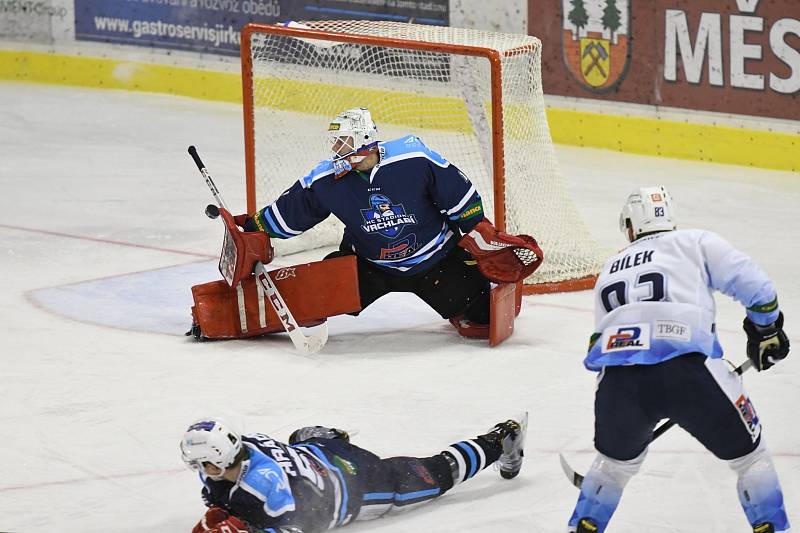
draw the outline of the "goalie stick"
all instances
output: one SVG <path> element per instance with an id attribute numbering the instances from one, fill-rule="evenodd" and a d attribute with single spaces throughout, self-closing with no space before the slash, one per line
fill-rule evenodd
<path id="1" fill-rule="evenodd" d="M 574 486 L 580 489 L 584 480 L 585 476 L 578 473 L 569 465 L 562 453 L 559 453 L 559 459 L 563 472 Z M 651 443 L 675 425 L 677 425 L 675 421 L 670 419 L 666 422 L 654 430 Z M 751 368 L 753 365 L 753 361 L 749 359 L 733 370 L 736 374 L 740 375 Z"/>
<path id="2" fill-rule="evenodd" d="M 272 279 L 268 274 L 262 262 L 258 261 L 254 267 L 256 279 L 264 290 L 268 300 L 279 318 L 283 327 L 288 334 L 296 349 L 304 354 L 312 354 L 317 352 L 326 344 L 328 337 L 328 330 L 326 322 L 314 328 L 314 334 L 310 335 L 304 334 Z M 200 158 L 195 147 L 190 145 L 188 151 L 197 166 L 219 207 L 229 211 L 216 186 L 209 172 Z M 216 218 L 219 213 L 209 206 L 206 210 L 206 214 L 211 218 Z"/>

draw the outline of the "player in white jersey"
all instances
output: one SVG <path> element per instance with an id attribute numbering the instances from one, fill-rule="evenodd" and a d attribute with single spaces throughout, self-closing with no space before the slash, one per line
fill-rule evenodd
<path id="1" fill-rule="evenodd" d="M 760 421 L 740 379 L 721 358 L 723 353 L 716 334 L 714 291 L 720 291 L 746 306 L 747 353 L 758 370 L 765 370 L 788 355 L 789 346 L 774 286 L 769 278 L 750 258 L 710 231 L 676 229 L 672 199 L 663 186 L 638 189 L 629 196 L 620 216 L 620 228 L 631 244 L 606 262 L 595 286 L 596 325 L 584 364 L 588 370 L 600 371 L 595 400 L 595 444 L 598 454 L 581 485 L 581 493 L 568 525 L 568 531 L 603 533 L 618 504 L 625 485 L 641 466 L 657 423 L 669 417 L 737 472 L 739 499 L 754 533 L 788 532 L 789 526 L 778 478 L 761 436 Z"/>

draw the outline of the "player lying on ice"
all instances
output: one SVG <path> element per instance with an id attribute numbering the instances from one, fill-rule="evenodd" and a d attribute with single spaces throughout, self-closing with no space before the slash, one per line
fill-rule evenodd
<path id="1" fill-rule="evenodd" d="M 513 479 L 521 469 L 527 418 L 526 414 L 520 421 L 510 420 L 497 424 L 486 434 L 453 444 L 440 453 L 429 457 L 395 457 L 383 459 L 350 443 L 347 432 L 318 426 L 297 429 L 289 438 L 288 445 L 261 434 L 240 435 L 218 418 L 203 419 L 191 425 L 185 433 L 180 444 L 183 462 L 198 471 L 203 485 L 202 496 L 209 509 L 191 533 L 315 533 L 360 520 L 370 520 L 438 498 L 456 485 L 473 477 L 484 468 L 497 462 L 502 478 Z"/>
<path id="2" fill-rule="evenodd" d="M 233 218 L 246 232 L 264 232 L 271 238 L 287 239 L 300 234 L 333 215 L 345 225 L 340 249 L 314 265 L 314 271 L 282 272 L 276 280 L 294 277 L 298 281 L 296 289 L 278 287 L 291 311 L 310 324 L 335 314 L 356 313 L 389 292 L 413 292 L 457 328 L 462 336 L 488 338 L 490 317 L 490 282 L 515 284 L 533 273 L 543 260 L 542 251 L 532 237 L 525 235 L 513 236 L 499 231 L 486 219 L 480 195 L 466 175 L 412 134 L 386 143 L 378 140 L 378 131 L 367 108 L 354 108 L 341 113 L 330 124 L 328 134 L 333 156 L 319 163 L 309 174 L 299 180 L 273 202 L 257 212 Z M 246 295 L 238 301 L 234 297 L 228 313 L 237 319 L 243 306 L 249 312 L 261 302 Z M 246 332 L 236 330 L 217 337 L 236 337 L 281 330 L 249 326 Z M 201 335 L 215 337 L 199 316 L 198 294 L 195 290 L 195 321 Z M 326 281 L 311 289 L 309 283 L 315 280 Z M 350 257 L 351 261 L 330 261 Z M 296 306 L 306 306 L 296 313 Z"/>
<path id="3" fill-rule="evenodd" d="M 698 230 L 677 230 L 672 199 L 663 186 L 637 189 L 628 197 L 620 217 L 620 228 L 631 244 L 606 262 L 595 285 L 596 328 L 584 363 L 587 369 L 600 372 L 595 395 L 595 446 L 598 453 L 581 486 L 581 492 L 567 531 L 582 533 L 603 533 L 620 500 L 625 486 L 643 462 L 659 420 L 669 417 L 717 457 L 726 461 L 738 476 L 737 490 L 742 507 L 755 533 L 789 532 L 789 525 L 778 478 L 762 437 L 760 421 L 738 375 L 727 366 L 716 334 L 714 290 L 732 297 L 747 308 L 743 326 L 747 336 L 746 353 L 760 372 L 788 356 L 789 345 L 772 280 L 748 257 L 713 232 Z"/>

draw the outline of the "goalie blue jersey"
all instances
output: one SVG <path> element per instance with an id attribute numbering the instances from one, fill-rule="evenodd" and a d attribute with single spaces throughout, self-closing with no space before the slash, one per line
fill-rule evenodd
<path id="1" fill-rule="evenodd" d="M 714 358 L 722 357 L 723 352 L 716 333 L 714 291 L 719 291 L 744 305 L 748 317 L 757 325 L 773 324 L 779 313 L 776 291 L 771 280 L 752 260 L 715 233 L 699 230 L 676 230 L 658 233 L 638 239 L 606 262 L 595 285 L 595 336 L 584 364 L 588 370 L 599 370 L 605 366 L 658 363 L 685 354 L 695 352 Z"/>
<path id="2" fill-rule="evenodd" d="M 379 163 L 369 172 L 351 171 L 337 180 L 332 159 L 323 161 L 274 201 L 257 213 L 256 224 L 277 238 L 291 238 L 311 228 L 332 214 L 344 224 L 343 244 L 357 255 L 384 269 L 400 275 L 410 275 L 422 272 L 440 260 L 458 241 L 462 233 L 467 233 L 484 217 L 481 197 L 471 182 L 461 171 L 412 134 L 399 139 L 378 143 Z"/>
<path id="3" fill-rule="evenodd" d="M 216 481 L 208 477 L 201 471 L 200 478 L 204 484 L 203 497 L 207 504 L 222 507 L 235 516 L 246 521 L 252 528 L 269 533 L 281 533 L 295 528 L 307 533 L 323 531 L 349 522 L 358 511 L 355 501 L 348 501 L 346 483 L 338 468 L 331 464 L 331 459 L 317 448 L 286 445 L 262 434 L 249 434 L 242 437 L 243 445 L 249 450 L 249 457 L 242 462 L 242 471 L 236 483 L 224 480 Z"/>

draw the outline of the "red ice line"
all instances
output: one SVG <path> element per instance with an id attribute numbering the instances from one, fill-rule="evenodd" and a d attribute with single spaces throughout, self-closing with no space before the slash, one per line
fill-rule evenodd
<path id="1" fill-rule="evenodd" d="M 49 486 L 68 485 L 94 481 L 105 480 L 145 476 L 177 473 L 184 471 L 181 469 L 172 469 L 170 470 L 164 470 L 141 472 L 118 474 L 100 475 L 83 478 L 79 478 L 42 482 L 23 485 L 13 485 L 4 487 L 0 487 L 0 493 L 22 490 L 35 489 Z"/>
<path id="2" fill-rule="evenodd" d="M 102 243 L 146 249 L 184 255 L 206 258 L 215 258 L 216 256 L 211 255 L 148 245 L 131 243 L 122 241 L 83 236 L 53 231 L 23 227 L 5 224 L 0 224 L 0 227 L 13 230 L 29 232 L 55 236 L 75 239 Z"/>
<path id="3" fill-rule="evenodd" d="M 0 487 L 0 493 L 23 490 L 36 489 L 49 486 L 69 485 L 88 482 L 156 475 L 171 474 L 179 473 L 185 471 L 182 469 L 163 470 L 103 475 L 63 480 L 34 483 L 26 485 L 16 485 Z M 592 454 L 597 453 L 593 450 L 585 449 L 579 450 L 534 450 L 537 454 L 554 455 L 560 452 L 568 454 Z M 707 452 L 700 450 L 695 451 L 691 450 L 659 450 L 657 454 L 689 455 L 706 454 Z M 788 458 L 792 459 L 800 458 L 800 453 L 794 452 L 779 452 L 775 453 L 771 453 L 771 457 Z"/>

